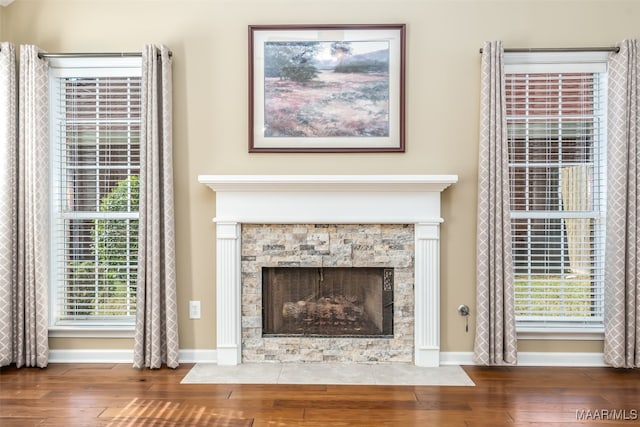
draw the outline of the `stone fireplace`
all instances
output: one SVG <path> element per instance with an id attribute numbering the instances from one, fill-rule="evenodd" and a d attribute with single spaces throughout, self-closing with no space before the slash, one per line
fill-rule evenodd
<path id="1" fill-rule="evenodd" d="M 295 361 L 318 362 L 412 362 L 419 366 L 439 366 L 439 251 L 440 193 L 458 179 L 451 175 L 201 175 L 198 180 L 216 192 L 216 226 L 217 356 L 218 364 L 231 365 L 244 362 Z M 286 283 L 299 290 L 265 292 L 264 279 L 275 278 L 279 289 Z M 279 314 L 270 320 L 263 318 L 264 302 L 271 300 Z M 348 325 L 356 330 L 366 325 L 381 332 L 357 334 L 339 332 Z M 382 291 L 369 289 L 366 297 L 362 282 L 366 279 L 380 284 Z M 268 330 L 276 323 L 280 326 L 286 320 L 290 329 L 282 332 Z M 289 268 L 299 268 L 294 280 L 286 275 Z M 385 310 L 392 309 L 384 321 L 375 311 Z M 389 289 L 389 277 L 393 277 L 392 292 L 385 291 L 385 274 Z M 334 330 L 330 335 L 323 332 L 329 322 Z"/>
<path id="2" fill-rule="evenodd" d="M 414 292 L 414 226 L 405 224 L 242 224 L 241 308 L 242 362 L 400 362 L 411 363 L 413 358 Z"/>

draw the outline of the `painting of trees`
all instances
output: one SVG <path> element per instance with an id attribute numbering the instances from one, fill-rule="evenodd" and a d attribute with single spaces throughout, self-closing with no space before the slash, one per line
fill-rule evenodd
<path id="1" fill-rule="evenodd" d="M 265 125 L 265 136 L 286 137 L 384 137 L 389 136 L 389 48 L 382 43 L 339 41 L 298 41 L 294 42 L 267 42 L 264 47 Z"/>
<path id="2" fill-rule="evenodd" d="M 314 78 L 318 75 L 318 70 L 314 64 L 313 60 L 317 53 L 320 46 L 315 42 L 270 42 L 265 45 L 265 77 L 277 77 L 281 80 L 291 80 L 301 82 L 310 80 Z"/>
<path id="3" fill-rule="evenodd" d="M 405 24 L 367 25 L 249 25 L 249 152 L 400 152 L 404 152 Z"/>

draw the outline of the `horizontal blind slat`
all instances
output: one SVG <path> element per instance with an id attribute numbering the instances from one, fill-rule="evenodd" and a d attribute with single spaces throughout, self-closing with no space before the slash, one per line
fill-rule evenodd
<path id="1" fill-rule="evenodd" d="M 59 79 L 55 114 L 54 133 L 59 148 L 54 155 L 54 162 L 57 166 L 54 180 L 57 184 L 54 193 L 58 214 L 55 226 L 56 243 L 52 246 L 56 260 L 57 312 L 60 321 L 132 322 L 135 314 L 136 279 L 137 275 L 138 181 L 140 166 L 140 135 L 141 81 L 139 77 L 67 77 Z"/>
<path id="2" fill-rule="evenodd" d="M 604 305 L 602 247 L 604 240 L 604 177 L 601 159 L 603 154 L 600 141 L 604 139 L 605 119 L 601 105 L 606 96 L 603 89 L 602 76 L 597 73 L 519 73 L 506 75 L 507 131 L 509 150 L 509 177 L 511 200 L 512 247 L 515 276 L 516 316 L 518 321 L 572 322 L 576 324 L 592 324 L 584 320 L 601 323 Z"/>

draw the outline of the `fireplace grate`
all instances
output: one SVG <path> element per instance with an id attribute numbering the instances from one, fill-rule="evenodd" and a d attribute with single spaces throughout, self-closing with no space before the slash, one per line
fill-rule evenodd
<path id="1" fill-rule="evenodd" d="M 343 268 L 339 267 L 327 268 L 274 267 L 263 269 L 263 336 L 268 337 L 299 336 L 318 337 L 393 337 L 393 268 Z"/>

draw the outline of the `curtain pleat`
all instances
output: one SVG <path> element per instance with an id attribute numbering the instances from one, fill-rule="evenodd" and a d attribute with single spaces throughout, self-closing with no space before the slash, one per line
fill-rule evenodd
<path id="1" fill-rule="evenodd" d="M 482 58 L 481 81 L 480 136 L 478 178 L 477 245 L 477 288 L 476 301 L 477 318 L 474 347 L 474 362 L 484 365 L 514 365 L 517 359 L 517 342 L 515 324 L 515 303 L 511 243 L 508 155 L 506 128 L 506 115 L 504 74 L 502 41 L 484 42 Z"/>
<path id="2" fill-rule="evenodd" d="M 0 366 L 10 365 L 14 360 L 13 334 L 14 326 L 12 309 L 14 298 L 14 291 L 13 287 L 16 261 L 15 241 L 16 235 L 15 231 L 17 223 L 16 199 L 17 195 L 16 186 L 17 117 L 16 49 L 13 44 L 5 42 L 0 44 L 0 296 Z"/>
<path id="3" fill-rule="evenodd" d="M 178 367 L 178 336 L 175 267 L 174 211 L 172 153 L 172 80 L 171 59 L 167 47 L 147 45 L 143 52 L 141 134 L 140 205 L 136 323 L 134 354 L 134 367 L 160 368 L 163 363 L 172 368 Z"/>
<path id="4" fill-rule="evenodd" d="M 638 187 L 640 183 L 640 61 L 637 40 L 626 40 L 621 43 L 619 53 L 610 55 L 608 93 L 607 204 L 607 223 L 605 293 L 605 331 L 604 354 L 605 362 L 611 366 L 629 368 L 640 367 L 640 254 L 639 250 L 640 228 L 640 208 Z"/>
<path id="5" fill-rule="evenodd" d="M 16 203 L 16 255 L 12 301 L 14 361 L 18 367 L 46 367 L 48 363 L 48 310 L 49 258 L 48 253 L 49 243 L 49 141 L 48 68 L 46 62 L 38 57 L 38 47 L 23 44 L 20 49 L 19 84 L 18 143 L 16 185 L 17 196 Z"/>

